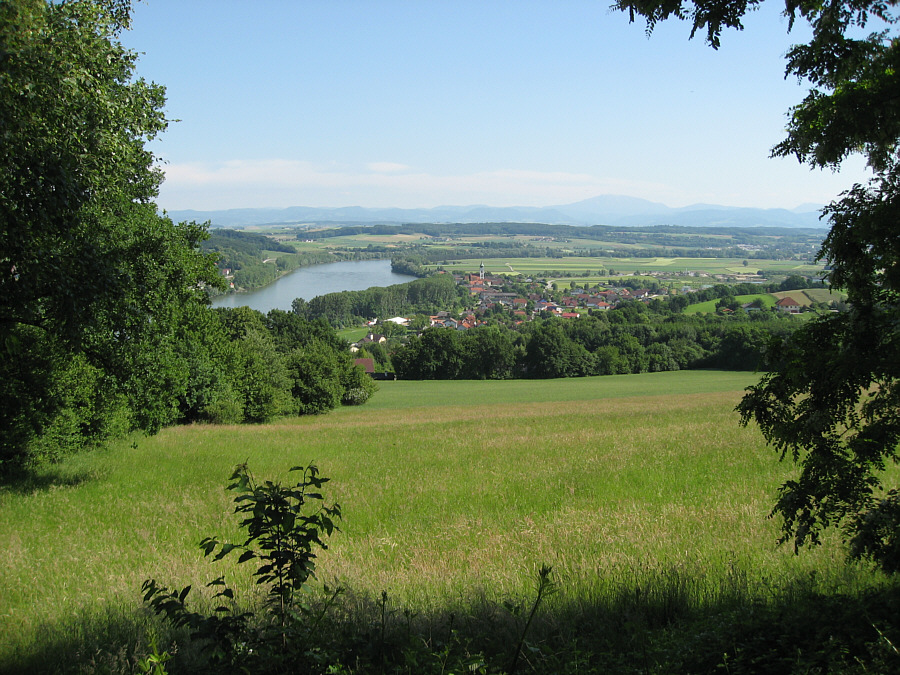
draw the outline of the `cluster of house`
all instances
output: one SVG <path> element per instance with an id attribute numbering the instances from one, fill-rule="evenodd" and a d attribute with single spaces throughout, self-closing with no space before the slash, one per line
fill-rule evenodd
<path id="1" fill-rule="evenodd" d="M 519 321 L 527 321 L 531 316 L 544 312 L 563 318 L 577 318 L 580 314 L 579 310 L 605 311 L 626 300 L 648 301 L 653 296 L 650 290 L 643 289 L 633 290 L 626 288 L 615 288 L 587 293 L 579 290 L 572 290 L 555 301 L 547 299 L 542 291 L 546 290 L 546 285 L 538 282 L 529 282 L 531 292 L 524 295 L 499 290 L 509 281 L 501 277 L 494 277 L 484 274 L 483 265 L 480 273 L 456 276 L 457 283 L 465 285 L 478 301 L 476 308 L 458 317 L 451 316 L 449 312 L 442 311 L 428 318 L 430 327 L 442 327 L 465 331 L 487 323 L 479 316 L 500 306 L 511 313 Z M 368 324 L 374 330 L 350 347 L 355 352 L 371 343 L 385 344 L 386 336 L 374 332 L 379 322 L 374 320 Z M 409 318 L 395 317 L 383 321 L 405 326 L 409 326 Z"/>
<path id="2" fill-rule="evenodd" d="M 502 277 L 487 277 L 482 266 L 481 273 L 457 277 L 457 282 L 467 286 L 471 294 L 478 297 L 478 308 L 455 318 L 444 310 L 429 318 L 429 326 L 465 330 L 486 324 L 477 314 L 499 306 L 509 309 L 519 321 L 527 321 L 530 314 L 545 312 L 563 318 L 577 318 L 580 314 L 577 309 L 605 311 L 624 301 L 647 301 L 654 297 L 651 291 L 644 289 L 613 288 L 601 291 L 587 292 L 573 289 L 554 302 L 546 299 L 540 291 L 541 284 L 532 284 L 533 293 L 529 293 L 524 297 L 519 294 L 499 291 L 506 282 Z M 371 344 L 386 344 L 386 335 L 370 332 L 365 337 L 350 346 L 350 352 L 355 353 Z M 788 313 L 800 313 L 803 305 L 789 296 L 776 301 L 776 308 Z M 394 377 L 393 373 L 375 373 L 372 359 L 356 359 L 357 363 L 365 368 L 366 372 L 376 379 L 390 379 Z M 394 317 L 385 321 L 408 327 L 410 319 L 402 317 Z M 368 326 L 377 328 L 378 320 L 372 320 Z"/>
<path id="3" fill-rule="evenodd" d="M 485 275 L 483 264 L 479 273 L 463 275 L 456 277 L 458 283 L 465 285 L 471 294 L 478 297 L 478 309 L 489 310 L 499 305 L 510 309 L 523 320 L 527 319 L 529 305 L 534 313 L 547 312 L 563 318 L 578 318 L 577 309 L 604 311 L 614 307 L 622 301 L 632 300 L 645 301 L 653 297 L 652 292 L 646 289 L 611 288 L 603 291 L 587 292 L 580 290 L 573 290 L 555 301 L 546 299 L 540 284 L 532 283 L 533 292 L 524 296 L 497 290 L 507 283 L 507 279 Z"/>
<path id="4" fill-rule="evenodd" d="M 776 301 L 775 308 L 782 312 L 790 314 L 798 314 L 803 311 L 804 305 L 795 300 L 791 296 L 786 296 Z M 745 311 L 750 312 L 760 311 L 762 308 L 752 303 L 747 303 L 742 305 L 742 307 Z M 722 310 L 723 312 L 730 313 L 730 310 Z"/>
<path id="5" fill-rule="evenodd" d="M 556 300 L 548 300 L 541 291 L 546 290 L 546 285 L 536 282 L 529 282 L 531 292 L 524 295 L 500 290 L 509 281 L 501 277 L 486 276 L 483 265 L 479 273 L 456 276 L 457 282 L 466 286 L 471 294 L 477 296 L 478 302 L 476 309 L 455 318 L 444 310 L 429 318 L 429 326 L 466 330 L 486 324 L 479 316 L 499 306 L 511 312 L 517 321 L 526 321 L 536 314 L 545 313 L 567 319 L 579 317 L 583 310 L 594 311 L 606 311 L 625 301 L 648 301 L 657 296 L 647 289 L 614 288 L 589 292 L 579 289 L 570 290 Z M 802 311 L 802 305 L 789 296 L 777 301 L 776 306 L 779 310 L 789 313 L 798 313 Z M 386 337 L 373 332 L 350 347 L 353 352 L 373 342 L 386 343 Z M 404 326 L 409 326 L 409 318 L 395 317 L 386 320 Z M 378 325 L 376 320 L 369 323 L 373 329 Z"/>
<path id="6" fill-rule="evenodd" d="M 465 330 L 473 328 L 480 325 L 484 325 L 485 322 L 477 319 L 474 313 L 469 313 L 463 314 L 458 320 L 452 317 L 449 312 L 441 311 L 435 316 L 429 316 L 430 326 L 437 327 L 453 328 L 459 330 Z"/>
<path id="7" fill-rule="evenodd" d="M 478 319 L 474 313 L 466 313 L 458 318 L 451 316 L 449 312 L 441 311 L 437 315 L 429 317 L 429 326 L 450 328 L 460 330 L 467 330 L 478 326 L 485 325 L 485 321 Z M 350 351 L 355 353 L 368 345 L 375 343 L 384 345 L 387 340 L 386 335 L 370 332 L 365 337 L 350 345 Z M 411 321 L 407 318 L 395 317 L 384 321 L 407 327 Z M 377 319 L 366 324 L 375 329 L 379 322 Z"/>
<path id="8" fill-rule="evenodd" d="M 532 292 L 525 295 L 498 290 L 509 281 L 500 277 L 486 277 L 483 268 L 480 273 L 456 277 L 457 282 L 467 286 L 471 294 L 479 298 L 476 309 L 455 317 L 446 311 L 440 311 L 436 315 L 428 317 L 430 327 L 443 327 L 458 330 L 467 330 L 487 323 L 478 316 L 499 306 L 509 310 L 519 322 L 528 320 L 531 315 L 544 312 L 563 318 L 576 318 L 580 315 L 577 309 L 598 310 L 602 311 L 610 309 L 621 301 L 630 300 L 646 301 L 652 297 L 651 291 L 618 288 L 590 293 L 573 290 L 559 298 L 558 302 L 546 299 L 540 291 L 547 288 L 544 284 L 534 282 L 530 284 Z M 350 346 L 351 353 L 356 353 L 372 344 L 384 345 L 387 341 L 386 335 L 374 332 L 381 322 L 377 319 L 367 323 L 373 331 Z M 393 378 L 393 373 L 375 373 L 373 359 L 355 359 L 375 379 Z M 404 317 L 395 317 L 381 321 L 408 327 L 410 320 Z"/>

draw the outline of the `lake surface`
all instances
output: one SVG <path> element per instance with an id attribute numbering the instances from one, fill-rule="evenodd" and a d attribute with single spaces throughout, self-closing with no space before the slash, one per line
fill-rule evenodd
<path id="1" fill-rule="evenodd" d="M 375 260 L 373 261 L 355 261 L 332 263 L 303 267 L 291 272 L 264 288 L 245 293 L 235 293 L 214 298 L 212 302 L 213 307 L 232 307 L 246 306 L 264 313 L 272 309 L 291 310 L 293 299 L 300 297 L 309 300 L 317 296 L 341 291 L 364 290 L 374 286 L 386 286 L 414 281 L 417 277 L 394 273 L 391 269 L 390 260 Z"/>

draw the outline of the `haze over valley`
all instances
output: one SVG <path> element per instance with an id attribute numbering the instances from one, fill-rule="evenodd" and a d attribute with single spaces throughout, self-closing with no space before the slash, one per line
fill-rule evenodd
<path id="1" fill-rule="evenodd" d="M 175 220 L 211 221 L 213 227 L 236 227 L 275 224 L 329 223 L 333 224 L 362 223 L 444 223 L 513 222 L 559 224 L 584 226 L 595 225 L 634 226 L 673 225 L 695 227 L 762 227 L 823 228 L 820 216 L 821 205 L 805 204 L 794 209 L 733 207 L 710 204 L 698 204 L 677 208 L 644 199 L 619 195 L 603 195 L 569 204 L 544 207 L 470 205 L 466 206 L 440 206 L 432 208 L 370 208 L 357 206 L 333 207 L 244 208 L 206 211 L 194 210 L 175 210 L 167 213 Z"/>

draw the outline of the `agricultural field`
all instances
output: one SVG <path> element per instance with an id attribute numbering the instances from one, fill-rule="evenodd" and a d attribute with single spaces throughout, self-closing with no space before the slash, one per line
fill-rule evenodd
<path id="1" fill-rule="evenodd" d="M 788 297 L 793 298 L 796 302 L 802 306 L 808 306 L 814 303 L 830 303 L 834 301 L 842 302 L 846 300 L 846 293 L 829 289 L 807 289 L 796 291 L 781 291 L 771 294 L 778 299 Z"/>
<path id="2" fill-rule="evenodd" d="M 392 246 L 426 243 L 432 241 L 431 237 L 415 234 L 394 234 L 384 235 L 373 234 L 369 235 L 352 235 L 333 237 L 312 242 L 300 242 L 298 245 L 322 249 L 347 248 L 364 248 L 369 245 Z"/>
<path id="3" fill-rule="evenodd" d="M 765 308 L 772 308 L 778 300 L 785 297 L 792 297 L 800 306 L 808 307 L 814 303 L 830 303 L 834 301 L 843 302 L 846 298 L 846 294 L 841 292 L 828 289 L 797 289 L 790 291 L 780 291 L 769 294 L 747 295 L 739 295 L 734 298 L 740 303 L 750 303 L 757 299 L 762 299 Z M 690 305 L 683 311 L 687 314 L 708 313 L 715 313 L 718 300 L 712 300 Z"/>
<path id="4" fill-rule="evenodd" d="M 500 613 L 531 596 L 537 568 L 551 564 L 557 593 L 547 601 L 547 630 L 575 630 L 579 617 L 603 607 L 648 613 L 647 631 L 668 611 L 703 617 L 727 601 L 760 607 L 800 592 L 856 594 L 889 587 L 891 582 L 862 565 L 847 565 L 836 537 L 799 556 L 775 545 L 779 525 L 767 518 L 779 484 L 792 475 L 754 428 L 740 428 L 734 409 L 744 389 L 759 377 L 749 373 L 686 371 L 653 374 L 541 381 L 384 382 L 368 405 L 262 425 L 176 427 L 77 457 L 0 492 L 0 672 L 50 671 L 70 661 L 167 634 L 140 605 L 140 585 L 148 577 L 177 588 L 193 583 L 197 595 L 205 582 L 224 574 L 242 597 L 254 594 L 248 573 L 227 560 L 211 565 L 196 546 L 204 536 L 238 539 L 229 495 L 222 489 L 234 465 L 246 461 L 259 479 L 288 480 L 287 468 L 314 462 L 327 477 L 326 498 L 342 504 L 342 528 L 318 562 L 319 582 L 343 586 L 355 604 L 347 612 L 366 612 L 382 596 L 396 620 Z"/>
<path id="5" fill-rule="evenodd" d="M 249 237 L 265 234 L 295 251 L 297 260 L 281 252 L 282 265 L 288 270 L 298 265 L 337 260 L 398 257 L 413 260 L 411 269 L 422 271 L 445 270 L 456 273 L 475 273 L 484 262 L 486 273 L 525 277 L 540 277 L 552 282 L 613 285 L 618 277 L 649 274 L 678 290 L 686 286 L 696 290 L 711 284 L 765 279 L 778 281 L 791 275 L 820 277 L 825 267 L 812 261 L 821 242 L 816 235 L 808 232 L 754 230 L 673 228 L 585 228 L 532 224 L 506 224 L 468 225 L 414 225 L 329 228 L 302 231 L 284 227 L 254 228 Z M 251 278 L 242 273 L 243 288 L 255 288 L 269 277 Z"/>
<path id="6" fill-rule="evenodd" d="M 438 247 L 476 247 L 491 244 L 522 246 L 572 253 L 580 251 L 605 252 L 615 255 L 614 251 L 667 250 L 678 252 L 706 249 L 742 248 L 747 251 L 772 250 L 790 251 L 790 257 L 814 255 L 821 243 L 822 233 L 817 231 L 769 228 L 744 228 L 642 227 L 638 226 L 614 227 L 603 226 L 579 227 L 532 223 L 413 224 L 392 226 L 379 225 L 313 228 L 299 233 L 299 240 L 310 238 L 327 245 L 328 240 L 350 247 L 363 248 L 373 244 L 414 243 Z M 263 227 L 249 229 L 287 240 L 292 229 L 281 227 L 269 228 Z"/>
<path id="7" fill-rule="evenodd" d="M 743 258 L 670 258 L 656 257 L 650 258 L 628 257 L 576 257 L 554 258 L 543 257 L 539 258 L 476 258 L 448 261 L 439 265 L 445 270 L 461 273 L 476 273 L 483 261 L 487 273 L 502 273 L 526 276 L 555 271 L 568 275 L 589 271 L 595 275 L 599 269 L 613 269 L 618 274 L 661 272 L 680 276 L 690 272 L 712 275 L 732 275 L 753 274 L 762 269 L 784 274 L 817 275 L 824 269 L 822 265 L 785 260 L 750 260 L 748 266 L 743 266 Z"/>

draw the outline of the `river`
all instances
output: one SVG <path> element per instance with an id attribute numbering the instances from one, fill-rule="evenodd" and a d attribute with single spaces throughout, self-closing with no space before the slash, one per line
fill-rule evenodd
<path id="1" fill-rule="evenodd" d="M 274 309 L 291 310 L 293 299 L 300 297 L 309 300 L 317 296 L 340 291 L 364 290 L 374 286 L 388 286 L 413 281 L 417 277 L 394 273 L 391 269 L 390 260 L 373 260 L 330 263 L 299 268 L 285 275 L 266 287 L 246 293 L 234 293 L 213 298 L 212 307 L 231 307 L 246 306 L 264 313 Z"/>

